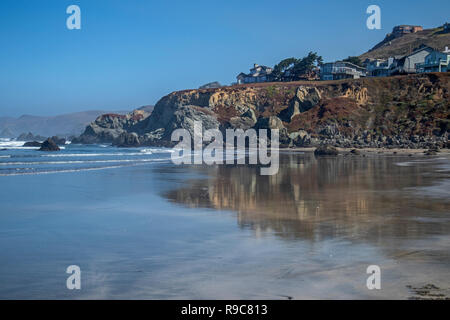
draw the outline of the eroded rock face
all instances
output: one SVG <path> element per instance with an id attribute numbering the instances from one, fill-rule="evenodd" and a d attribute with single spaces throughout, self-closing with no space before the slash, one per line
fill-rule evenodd
<path id="1" fill-rule="evenodd" d="M 294 98 L 291 101 L 289 107 L 282 112 L 279 116 L 285 121 L 290 122 L 293 117 L 301 113 L 309 110 L 318 104 L 322 98 L 319 90 L 315 87 L 309 87 L 301 86 L 297 88 Z"/>
<path id="2" fill-rule="evenodd" d="M 139 147 L 141 144 L 139 138 L 139 136 L 134 132 L 130 133 L 126 132 L 122 132 L 112 143 L 112 145 L 119 147 Z"/>
<path id="3" fill-rule="evenodd" d="M 268 118 L 262 118 L 258 119 L 258 121 L 255 126 L 255 129 L 278 129 L 279 131 L 279 135 L 280 143 L 281 145 L 285 145 L 289 144 L 290 140 L 288 132 L 282 121 L 278 117 L 274 116 L 272 116 Z M 268 136 L 270 136 L 270 131 L 268 131 Z"/>
<path id="4" fill-rule="evenodd" d="M 435 146 L 444 147 L 448 145 L 450 93 L 450 75 L 443 73 L 438 75 L 426 74 L 384 78 L 375 78 L 330 82 L 301 82 L 271 83 L 174 92 L 162 98 L 156 105 L 151 115 L 146 117 L 131 114 L 126 116 L 112 115 L 104 115 L 87 127 L 84 134 L 72 143 L 103 143 L 107 142 L 125 144 L 152 146 L 170 146 L 175 144 L 170 141 L 173 130 L 180 128 L 186 129 L 193 135 L 193 121 L 201 121 L 203 130 L 218 129 L 224 133 L 226 129 L 280 129 L 280 144 L 285 147 L 329 145 L 350 148 L 377 147 L 429 148 Z M 123 134 L 135 133 L 137 137 Z"/>
<path id="5" fill-rule="evenodd" d="M 291 146 L 300 147 L 306 147 L 310 145 L 311 143 L 311 138 L 307 131 L 303 130 L 300 130 L 289 134 L 289 138 L 291 143 Z"/>
<path id="6" fill-rule="evenodd" d="M 133 132 L 141 130 L 142 121 L 148 117 L 150 114 L 142 110 L 136 110 L 131 113 L 126 115 L 112 114 L 107 114 L 99 116 L 94 122 L 87 126 L 84 133 L 79 137 L 72 140 L 72 143 L 77 144 L 77 143 L 84 144 L 109 143 L 113 143 L 123 133 Z"/>
<path id="7" fill-rule="evenodd" d="M 157 144 L 166 146 L 169 145 L 176 144 L 176 142 L 172 143 L 171 138 L 173 131 L 177 129 L 184 129 L 188 131 L 193 138 L 194 136 L 194 122 L 197 121 L 201 123 L 202 127 L 202 134 L 205 130 L 214 129 L 219 129 L 220 124 L 214 112 L 209 109 L 193 105 L 178 105 L 172 106 L 160 106 L 155 108 L 153 117 L 148 119 L 144 135 L 143 143 L 146 145 Z"/>

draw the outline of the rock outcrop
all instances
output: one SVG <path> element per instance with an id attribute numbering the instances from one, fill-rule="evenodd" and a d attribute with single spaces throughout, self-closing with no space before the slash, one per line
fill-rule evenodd
<path id="1" fill-rule="evenodd" d="M 43 142 L 39 150 L 40 151 L 59 151 L 60 149 L 56 143 L 50 138 L 49 138 Z"/>
<path id="2" fill-rule="evenodd" d="M 37 141 L 27 141 L 29 142 L 25 142 L 23 145 L 23 147 L 41 147 L 42 143 Z"/>
<path id="3" fill-rule="evenodd" d="M 321 99 L 321 95 L 319 90 L 315 87 L 309 87 L 301 86 L 297 88 L 296 93 L 294 97 L 291 101 L 289 107 L 284 110 L 280 113 L 281 118 L 285 121 L 290 122 L 293 117 L 301 113 L 309 110 L 315 106 L 319 103 Z"/>
<path id="4" fill-rule="evenodd" d="M 148 117 L 149 113 L 143 110 L 136 110 L 127 115 L 113 114 L 105 114 L 100 116 L 92 123 L 87 126 L 83 134 L 79 137 L 72 140 L 72 143 L 77 144 L 115 143 L 122 133 L 128 133 L 141 131 L 140 128 L 144 119 Z M 116 144 L 120 144 L 119 140 Z M 123 137 L 119 138 L 123 140 Z"/>
<path id="5" fill-rule="evenodd" d="M 193 121 L 201 121 L 203 130 L 218 129 L 223 132 L 227 129 L 278 129 L 280 133 L 280 145 L 284 147 L 300 147 L 325 145 L 354 148 L 371 147 L 431 148 L 435 146 L 441 148 L 448 145 L 448 133 L 450 126 L 450 74 L 446 73 L 435 74 L 431 73 L 396 77 L 314 82 L 308 81 L 277 83 L 265 83 L 197 90 L 189 90 L 174 92 L 162 98 L 155 106 L 151 116 L 121 115 L 104 115 L 88 126 L 83 134 L 72 143 L 111 143 L 122 146 L 173 146 L 171 136 L 174 129 L 183 128 L 193 134 Z"/>
<path id="6" fill-rule="evenodd" d="M 338 151 L 335 147 L 327 145 L 323 146 L 320 146 L 314 150 L 314 155 L 319 156 L 334 156 L 338 155 Z"/>
<path id="7" fill-rule="evenodd" d="M 112 144 L 115 146 L 120 147 L 139 147 L 141 144 L 138 135 L 134 132 L 130 133 L 126 132 L 122 132 L 113 142 Z"/>

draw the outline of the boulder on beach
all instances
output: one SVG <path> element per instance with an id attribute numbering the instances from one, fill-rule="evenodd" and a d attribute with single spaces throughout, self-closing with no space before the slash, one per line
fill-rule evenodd
<path id="1" fill-rule="evenodd" d="M 60 149 L 51 138 L 48 138 L 47 140 L 43 142 L 39 151 L 59 151 Z"/>
<path id="2" fill-rule="evenodd" d="M 42 143 L 41 143 L 37 141 L 29 141 L 31 142 L 27 142 L 23 144 L 23 147 L 41 147 Z"/>
<path id="3" fill-rule="evenodd" d="M 314 152 L 314 155 L 319 156 L 334 156 L 338 155 L 338 151 L 335 147 L 327 145 L 323 146 L 318 146 Z"/>

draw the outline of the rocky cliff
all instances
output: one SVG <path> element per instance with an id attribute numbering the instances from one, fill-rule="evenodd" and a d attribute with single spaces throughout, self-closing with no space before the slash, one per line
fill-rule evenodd
<path id="1" fill-rule="evenodd" d="M 99 116 L 95 121 L 88 125 L 81 136 L 72 140 L 72 143 L 77 144 L 114 143 L 112 144 L 120 145 L 125 136 L 135 131 L 142 131 L 138 128 L 143 124 L 143 121 L 151 114 L 143 110 L 138 109 L 126 115 L 110 113 Z M 139 141 L 135 141 L 134 145 L 139 145 Z"/>
<path id="2" fill-rule="evenodd" d="M 214 128 L 222 130 L 228 129 L 271 128 L 280 130 L 280 138 L 282 146 L 315 146 L 323 144 L 330 144 L 342 147 L 384 147 L 427 148 L 432 146 L 447 147 L 450 116 L 449 110 L 450 74 L 443 73 L 379 78 L 370 78 L 354 80 L 311 82 L 268 83 L 236 86 L 199 90 L 189 90 L 174 92 L 162 98 L 156 105 L 150 116 L 130 114 L 126 116 L 112 115 L 103 115 L 87 127 L 84 133 L 77 141 L 84 143 L 111 143 L 121 146 L 171 146 L 170 138 L 173 129 L 184 128 L 193 133 L 193 124 L 195 120 L 203 122 L 203 130 Z"/>

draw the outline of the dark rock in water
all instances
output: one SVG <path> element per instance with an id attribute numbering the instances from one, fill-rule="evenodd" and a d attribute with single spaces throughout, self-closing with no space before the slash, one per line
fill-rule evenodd
<path id="1" fill-rule="evenodd" d="M 350 152 L 351 154 L 356 155 L 360 155 L 361 154 L 359 150 L 355 149 L 352 149 Z"/>
<path id="2" fill-rule="evenodd" d="M 25 147 L 41 147 L 42 145 L 43 144 L 37 141 L 30 141 L 32 142 L 27 142 L 22 146 Z"/>
<path id="3" fill-rule="evenodd" d="M 334 156 L 338 155 L 338 151 L 335 147 L 331 146 L 319 146 L 314 152 L 315 155 L 317 156 L 321 156 L 325 155 Z"/>
<path id="4" fill-rule="evenodd" d="M 66 139 L 64 138 L 60 138 L 56 136 L 54 136 L 50 138 L 54 143 L 60 146 L 63 145 L 65 145 L 66 141 Z"/>
<path id="5" fill-rule="evenodd" d="M 51 138 L 48 138 L 47 140 L 43 142 L 39 151 L 59 151 L 60 149 Z"/>
<path id="6" fill-rule="evenodd" d="M 113 146 L 122 147 L 139 147 L 141 144 L 139 140 L 139 138 L 137 134 L 133 132 L 131 133 L 124 132 L 119 135 L 119 137 L 114 140 L 112 144 Z"/>

